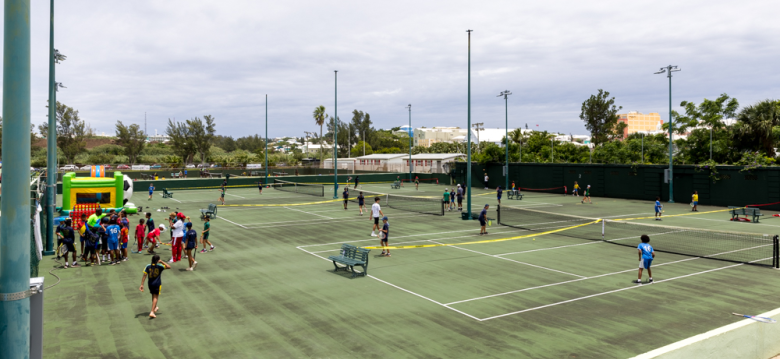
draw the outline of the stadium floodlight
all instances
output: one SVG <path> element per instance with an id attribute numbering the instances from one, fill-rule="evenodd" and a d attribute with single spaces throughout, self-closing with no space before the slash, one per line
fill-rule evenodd
<path id="1" fill-rule="evenodd" d="M 682 70 L 677 67 L 679 66 L 668 65 L 668 66 L 660 68 L 661 69 L 653 74 L 661 74 L 666 73 L 669 80 L 669 174 L 668 178 L 669 184 L 669 203 L 674 203 L 673 196 L 673 154 L 672 150 L 673 140 L 672 103 L 672 72 L 678 72 Z"/>

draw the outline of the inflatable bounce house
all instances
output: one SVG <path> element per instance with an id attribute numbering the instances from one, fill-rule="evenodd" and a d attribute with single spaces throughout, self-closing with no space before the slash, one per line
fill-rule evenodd
<path id="1" fill-rule="evenodd" d="M 92 166 L 90 177 L 76 177 L 75 172 L 68 172 L 63 176 L 62 193 L 62 206 L 60 212 L 66 215 L 78 207 L 88 206 L 94 208 L 98 207 L 106 211 L 113 209 L 119 211 L 123 209 L 129 214 L 134 214 L 138 212 L 138 208 L 128 201 L 133 194 L 133 182 L 129 177 L 117 171 L 113 173 L 113 177 L 107 177 L 104 166 Z"/>

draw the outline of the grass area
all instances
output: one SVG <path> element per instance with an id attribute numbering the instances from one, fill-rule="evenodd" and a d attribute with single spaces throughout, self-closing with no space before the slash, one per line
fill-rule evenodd
<path id="1" fill-rule="evenodd" d="M 630 282 L 636 278 L 637 256 L 634 248 L 552 234 L 489 243 L 392 250 L 392 257 L 381 257 L 378 250 L 371 250 L 367 277 L 350 278 L 350 273 L 336 272 L 327 257 L 337 253 L 342 242 L 366 247 L 379 245 L 377 238 L 368 236 L 373 222 L 368 214 L 360 216 L 354 202 L 344 211 L 341 201 L 332 201 L 333 187 L 325 187 L 325 198 L 267 189 L 261 196 L 256 188 L 228 189 L 226 204 L 262 204 L 282 206 L 220 207 L 211 229 L 215 251 L 199 255 L 195 272 L 185 272 L 186 262 L 173 264 L 173 270 L 165 272 L 157 319 L 149 319 L 150 294 L 138 292 L 142 271 L 151 258 L 145 254 L 133 254 L 122 265 L 54 270 L 62 282 L 46 292 L 44 347 L 47 358 L 296 357 L 332 358 L 369 357 L 459 357 L 614 358 L 629 357 L 740 320 L 730 312 L 758 314 L 775 308 L 780 280 L 775 269 L 659 252 L 653 265 L 655 284 L 638 286 Z M 478 221 L 462 221 L 457 211 L 435 216 L 382 207 L 390 219 L 390 245 L 451 244 L 519 236 L 529 232 L 493 224 L 487 236 L 478 236 Z M 619 199 L 593 198 L 593 204 L 581 204 L 578 197 L 528 192 L 522 201 L 503 200 L 505 206 L 599 218 L 640 218 L 652 215 L 652 203 Z M 700 214 L 666 218 L 661 224 L 644 218 L 632 222 L 767 234 L 780 233 L 780 221 L 768 215 L 759 223 L 731 223 L 727 212 L 705 213 L 723 208 L 700 206 Z M 152 208 L 157 223 L 163 222 L 168 211 L 178 209 L 191 217 L 200 231 L 199 209 L 217 201 L 220 192 L 213 190 L 177 190 L 174 198 L 146 201 L 144 193 L 135 194 L 134 204 Z M 439 196 L 447 186 L 430 184 L 391 190 L 389 184 L 363 184 L 363 190 L 417 196 Z M 488 202 L 493 218 L 496 200 L 492 191 L 474 190 L 474 212 Z M 690 213 L 688 204 L 665 204 L 666 215 Z M 41 273 L 60 266 L 48 257 L 41 263 Z M 46 273 L 47 286 L 58 280 Z M 171 258 L 167 247 L 163 247 L 163 259 Z M 171 210 L 156 212 L 163 205 Z"/>

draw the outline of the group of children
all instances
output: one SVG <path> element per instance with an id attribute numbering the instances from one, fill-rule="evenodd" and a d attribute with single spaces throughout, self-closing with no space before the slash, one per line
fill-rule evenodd
<path id="1" fill-rule="evenodd" d="M 456 185 L 458 186 L 451 191 L 446 187 L 443 196 L 444 205 L 446 210 L 451 211 L 456 208 L 456 198 L 457 200 L 457 210 L 462 212 L 462 203 L 464 195 L 464 188 L 459 184 Z"/>
<path id="2" fill-rule="evenodd" d="M 129 222 L 125 211 L 116 212 L 113 208 L 107 214 L 98 209 L 88 218 L 86 213 L 81 214 L 80 220 L 81 226 L 77 229 L 73 229 L 73 221 L 69 218 L 62 222 L 55 230 L 59 244 L 65 245 L 72 258 L 72 263 L 69 264 L 66 253 L 64 266 L 66 269 L 70 266 L 78 267 L 77 254 L 75 247 L 75 232 L 79 231 L 81 243 L 81 257 L 88 265 L 105 263 L 113 265 L 118 264 L 128 259 L 127 250 L 129 227 Z"/>

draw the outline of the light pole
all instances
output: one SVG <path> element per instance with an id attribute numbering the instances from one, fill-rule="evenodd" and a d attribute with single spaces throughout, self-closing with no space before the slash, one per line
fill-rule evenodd
<path id="1" fill-rule="evenodd" d="M 265 98 L 265 184 L 267 187 L 268 183 L 269 172 L 268 163 L 268 96 L 266 93 Z"/>
<path id="2" fill-rule="evenodd" d="M 673 154 L 672 150 L 673 140 L 673 133 L 672 110 L 672 72 L 677 72 L 682 70 L 676 66 L 668 65 L 667 67 L 663 67 L 658 71 L 653 74 L 661 74 L 666 73 L 669 80 L 669 178 L 668 176 L 669 184 L 669 203 L 674 203 L 673 196 Z"/>
<path id="3" fill-rule="evenodd" d="M 503 96 L 505 100 L 505 170 L 504 174 L 505 178 L 505 185 L 504 190 L 508 190 L 508 178 L 509 174 L 508 157 L 508 147 L 509 143 L 508 132 L 508 101 L 507 96 L 513 94 L 508 90 L 504 90 L 506 91 L 501 92 L 497 97 Z"/>
<path id="4" fill-rule="evenodd" d="M 409 133 L 409 182 L 411 185 L 412 181 L 412 157 L 411 159 L 412 153 L 412 142 L 413 130 L 411 126 L 411 104 L 408 104 L 407 109 L 408 107 L 409 117 L 409 131 L 411 131 L 411 133 Z"/>
<path id="5" fill-rule="evenodd" d="M 468 36 L 468 79 L 467 116 L 467 155 L 467 181 L 465 190 L 467 195 L 467 215 L 469 220 L 472 219 L 471 183 L 471 179 L 472 175 L 471 170 L 471 124 L 470 91 L 470 35 L 473 30 L 467 30 Z"/>
<path id="6" fill-rule="evenodd" d="M 713 130 L 712 126 L 710 126 L 710 157 L 710 161 L 712 160 L 713 142 L 712 134 Z"/>
<path id="7" fill-rule="evenodd" d="M 337 70 L 334 70 L 334 80 L 335 78 L 334 86 L 335 84 L 334 91 L 334 144 L 333 148 L 334 156 L 334 190 L 333 199 L 338 199 L 338 178 L 337 169 L 338 171 L 337 160 L 338 156 L 337 151 L 337 138 L 338 128 L 337 105 Z"/>
<path id="8" fill-rule="evenodd" d="M 56 141 L 57 137 L 56 126 L 56 91 L 62 85 L 56 82 L 56 73 L 55 64 L 67 58 L 54 48 L 54 0 L 50 0 L 50 20 L 49 89 L 48 127 L 47 138 L 47 168 L 45 200 L 46 220 L 46 245 L 44 254 L 49 255 L 54 255 L 54 211 L 56 204 L 56 182 L 58 177 L 57 164 L 57 146 Z"/>
<path id="9" fill-rule="evenodd" d="M 6 0 L 4 5 L 3 82 L 2 116 L 4 120 L 4 127 L 2 144 L 4 172 L 0 222 L 0 291 L 0 326 L 0 359 L 30 358 L 31 340 L 30 321 L 30 264 L 31 254 L 29 241 L 31 227 L 30 166 L 31 84 L 30 0 Z M 56 171 L 47 173 L 47 180 L 56 175 Z M 50 230 L 53 219 L 51 215 L 48 219 Z M 50 96 L 53 89 L 50 81 Z M 56 104 L 49 103 L 50 108 Z"/>

